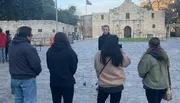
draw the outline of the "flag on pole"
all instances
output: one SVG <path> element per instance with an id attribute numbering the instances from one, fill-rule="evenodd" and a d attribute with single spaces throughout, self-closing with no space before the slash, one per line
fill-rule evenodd
<path id="1" fill-rule="evenodd" d="M 92 5 L 92 3 L 88 0 L 86 0 L 86 4 L 88 5 Z"/>

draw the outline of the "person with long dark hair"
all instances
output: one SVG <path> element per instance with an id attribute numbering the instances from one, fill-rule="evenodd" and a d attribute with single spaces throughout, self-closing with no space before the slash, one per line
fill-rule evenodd
<path id="1" fill-rule="evenodd" d="M 144 88 L 146 92 L 146 96 L 149 103 L 160 103 L 162 99 L 165 94 L 168 87 L 168 69 L 170 65 L 169 62 L 168 56 L 164 50 L 160 45 L 160 41 L 159 38 L 155 37 L 154 37 L 149 40 L 149 47 L 143 55 L 138 65 L 138 69 L 139 75 L 142 79 L 143 77 L 143 82 Z"/>
<path id="2" fill-rule="evenodd" d="M 67 37 L 65 33 L 59 32 L 55 34 L 54 42 L 47 52 L 47 64 L 50 74 L 50 86 L 52 94 L 53 103 L 61 103 L 61 99 L 63 95 L 63 97 L 64 103 L 73 103 L 74 87 L 75 82 L 75 78 L 73 77 L 76 72 L 77 68 L 78 60 L 77 55 L 74 50 L 73 50 Z"/>
<path id="3" fill-rule="evenodd" d="M 119 41 L 117 36 L 115 35 L 109 35 L 106 40 L 106 41 L 102 47 L 103 48 L 99 51 L 97 53 L 95 57 L 95 68 L 98 79 L 99 90 L 98 91 L 97 103 L 105 103 L 106 100 L 109 95 L 111 96 L 110 103 L 119 103 L 121 98 L 122 91 L 124 87 L 123 85 L 125 81 L 125 74 L 123 68 L 128 66 L 129 64 L 130 66 L 130 60 L 128 56 L 123 52 L 121 50 L 119 47 L 118 41 Z"/>

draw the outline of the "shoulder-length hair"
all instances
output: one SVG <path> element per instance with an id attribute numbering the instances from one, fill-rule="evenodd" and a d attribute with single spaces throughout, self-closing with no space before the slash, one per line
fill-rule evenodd
<path id="1" fill-rule="evenodd" d="M 71 46 L 68 38 L 66 34 L 62 32 L 57 32 L 55 35 L 54 40 L 54 44 L 62 44 L 66 45 L 66 46 L 71 48 Z"/>
<path id="2" fill-rule="evenodd" d="M 149 41 L 149 48 L 147 50 L 145 54 L 156 54 L 156 59 L 159 61 L 163 61 L 168 62 L 168 57 L 166 53 L 162 47 L 161 47 L 160 43 L 160 39 L 156 37 L 152 37 Z"/>
<path id="3" fill-rule="evenodd" d="M 113 65 L 116 66 L 122 66 L 123 62 L 123 56 L 121 51 L 120 50 L 119 43 L 118 45 L 119 40 L 117 36 L 115 35 L 109 35 L 106 40 L 104 45 L 102 47 L 100 61 L 102 63 L 105 65 L 107 61 L 107 59 L 105 58 L 110 57 Z"/>

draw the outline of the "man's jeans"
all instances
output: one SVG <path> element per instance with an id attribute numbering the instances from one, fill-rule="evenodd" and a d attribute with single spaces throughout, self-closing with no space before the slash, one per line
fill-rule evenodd
<path id="1" fill-rule="evenodd" d="M 6 61 L 5 48 L 1 48 L 0 46 L 0 63 L 5 62 Z"/>
<path id="2" fill-rule="evenodd" d="M 37 103 L 37 99 L 36 101 L 37 95 L 36 80 L 35 78 L 31 78 L 31 79 L 24 80 L 10 79 L 12 80 L 11 82 L 15 90 L 15 103 Z"/>

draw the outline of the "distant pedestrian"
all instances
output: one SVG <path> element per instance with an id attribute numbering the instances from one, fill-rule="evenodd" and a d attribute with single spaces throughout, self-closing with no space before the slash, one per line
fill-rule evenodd
<path id="1" fill-rule="evenodd" d="M 144 54 L 141 59 L 138 65 L 138 69 L 139 75 L 142 79 L 143 77 L 143 83 L 146 94 L 147 99 L 149 103 L 160 103 L 163 97 L 164 96 L 169 85 L 168 84 L 168 69 L 170 65 L 168 56 L 164 50 L 160 45 L 160 41 L 159 38 L 155 37 L 152 37 L 149 41 L 149 47 Z"/>
<path id="2" fill-rule="evenodd" d="M 2 63 L 6 62 L 6 58 L 5 51 L 7 39 L 5 34 L 4 34 L 2 29 L 0 27 L 0 63 Z"/>
<path id="3" fill-rule="evenodd" d="M 75 52 L 72 48 L 68 39 L 68 38 L 65 33 L 59 32 L 55 34 L 54 42 L 47 52 L 47 64 L 50 74 L 50 86 L 52 95 L 53 103 L 61 103 L 61 99 L 63 96 L 64 103 L 73 103 L 74 87 L 75 81 L 74 74 L 76 73 L 78 60 L 77 56 Z"/>
<path id="4" fill-rule="evenodd" d="M 11 35 L 9 30 L 7 30 L 6 33 L 7 42 L 6 43 L 6 47 L 5 54 L 6 52 L 6 57 L 7 63 L 9 61 L 8 50 L 11 40 Z"/>
<path id="5" fill-rule="evenodd" d="M 15 103 L 37 103 L 37 95 L 36 78 L 40 73 L 42 69 L 41 68 L 41 63 L 40 59 L 36 50 L 30 43 L 32 36 L 31 31 L 33 30 L 29 27 L 25 26 L 19 28 L 17 33 L 15 37 L 14 37 L 10 46 L 9 47 L 9 68 L 12 80 L 11 78 L 12 87 L 13 86 L 15 90 Z"/>
<path id="6" fill-rule="evenodd" d="M 115 35 L 109 35 L 106 40 L 105 44 L 102 47 L 100 51 L 98 51 L 95 57 L 95 68 L 98 79 L 98 83 L 97 83 L 99 86 L 98 92 L 97 103 L 105 103 L 105 102 L 109 95 L 111 96 L 110 99 L 110 103 L 119 103 L 121 99 L 121 97 L 122 91 L 124 87 L 123 85 L 125 82 L 125 74 L 123 68 L 128 67 L 126 66 L 130 65 L 130 60 L 128 56 L 126 56 L 126 54 L 120 50 L 118 42 L 119 41 L 117 36 Z"/>

